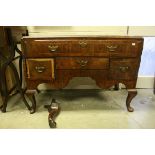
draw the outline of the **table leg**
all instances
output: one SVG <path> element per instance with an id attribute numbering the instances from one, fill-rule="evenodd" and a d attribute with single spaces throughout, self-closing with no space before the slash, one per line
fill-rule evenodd
<path id="1" fill-rule="evenodd" d="M 114 85 L 114 90 L 119 90 L 119 84 L 120 83 Z"/>
<path id="2" fill-rule="evenodd" d="M 133 98 L 137 95 L 137 91 L 135 90 L 128 90 L 128 95 L 126 101 L 126 105 L 127 109 L 129 112 L 133 112 L 134 110 L 134 108 L 130 106 L 130 104 Z"/>

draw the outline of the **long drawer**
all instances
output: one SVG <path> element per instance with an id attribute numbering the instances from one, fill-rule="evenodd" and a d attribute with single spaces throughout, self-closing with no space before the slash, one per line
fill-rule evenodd
<path id="1" fill-rule="evenodd" d="M 108 58 L 104 58 L 100 57 L 99 58 L 93 57 L 59 57 L 57 58 L 56 59 L 56 69 L 108 69 L 109 67 L 109 60 Z"/>

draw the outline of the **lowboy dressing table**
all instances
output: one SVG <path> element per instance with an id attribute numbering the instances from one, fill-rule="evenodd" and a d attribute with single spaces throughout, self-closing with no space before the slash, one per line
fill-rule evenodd
<path id="1" fill-rule="evenodd" d="M 96 83 L 100 88 L 107 89 L 112 86 L 121 83 L 125 84 L 128 91 L 128 95 L 126 101 L 127 110 L 132 113 L 134 110 L 130 105 L 131 100 L 136 96 L 137 92 L 135 88 L 136 86 L 138 71 L 140 63 L 143 46 L 143 38 L 139 37 L 107 36 L 67 36 L 45 37 L 27 37 L 22 37 L 22 51 L 24 58 L 24 70 L 27 87 L 27 92 L 32 102 L 33 113 L 36 108 L 36 103 L 34 93 L 38 85 L 42 83 L 47 83 L 52 85 L 56 89 L 60 89 L 64 88 L 73 77 L 90 77 L 97 82 Z"/>

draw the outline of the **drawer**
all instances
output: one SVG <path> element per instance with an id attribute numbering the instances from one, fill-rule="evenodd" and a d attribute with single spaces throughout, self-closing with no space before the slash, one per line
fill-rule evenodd
<path id="1" fill-rule="evenodd" d="M 72 40 L 71 43 L 71 51 L 74 55 L 72 56 L 93 56 L 94 46 L 94 41 L 92 40 L 79 39 L 75 40 Z"/>
<path id="2" fill-rule="evenodd" d="M 100 58 L 94 57 L 58 57 L 60 58 L 56 58 L 56 69 L 108 69 L 109 67 L 109 60 L 108 58 L 104 58 L 98 57 Z"/>
<path id="3" fill-rule="evenodd" d="M 64 54 L 69 52 L 70 46 L 70 42 L 66 40 L 56 40 L 48 39 L 50 40 L 46 39 L 26 39 L 24 40 L 23 41 L 23 47 L 24 53 L 26 57 L 40 58 L 42 57 L 46 58 L 54 56 L 64 55 Z"/>
<path id="4" fill-rule="evenodd" d="M 138 71 L 139 67 L 140 60 L 138 59 L 111 59 L 110 62 L 110 79 L 120 79 L 131 80 L 137 78 Z"/>
<path id="5" fill-rule="evenodd" d="M 52 59 L 27 59 L 26 61 L 27 73 L 27 77 L 31 80 L 50 80 L 54 79 L 54 60 Z"/>
<path id="6" fill-rule="evenodd" d="M 109 52 L 110 57 L 137 57 L 141 55 L 142 50 L 143 40 L 139 40 L 131 39 L 127 40 L 123 39 L 124 40 L 107 40 L 103 41 L 102 45 L 103 45 L 102 49 L 108 52 Z"/>

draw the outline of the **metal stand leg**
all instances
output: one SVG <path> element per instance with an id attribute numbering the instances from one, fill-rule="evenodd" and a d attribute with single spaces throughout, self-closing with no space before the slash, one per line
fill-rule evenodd
<path id="1" fill-rule="evenodd" d="M 30 100 L 32 104 L 30 112 L 30 114 L 32 114 L 36 112 L 36 102 L 35 95 L 36 91 L 35 90 L 33 91 L 27 91 L 26 94 L 27 96 Z"/>
<path id="2" fill-rule="evenodd" d="M 6 79 L 5 74 L 5 70 L 3 69 L 5 69 L 4 67 L 1 71 L 1 81 L 3 85 L 3 89 L 2 87 L 3 90 L 2 93 L 3 91 L 2 96 L 3 105 L 1 107 L 1 111 L 4 112 L 6 112 L 7 103 L 9 99 L 9 96 L 7 88 Z"/>
<path id="3" fill-rule="evenodd" d="M 11 63 L 10 66 L 11 66 L 14 73 L 15 79 L 16 79 L 17 89 L 19 92 L 24 102 L 24 103 L 28 109 L 29 110 L 31 110 L 31 108 L 29 104 L 27 102 L 24 95 L 23 88 L 22 90 L 20 80 L 18 74 L 18 73 L 14 65 Z"/>
<path id="4" fill-rule="evenodd" d="M 2 55 L 0 55 L 2 59 L 3 59 L 7 62 L 5 63 L 4 63 L 0 71 L 1 75 L 0 81 L 2 86 L 3 87 L 1 91 L 2 91 L 3 103 L 2 107 L 1 108 L 2 112 L 6 112 L 7 105 L 10 95 L 10 94 L 12 91 L 12 90 L 16 89 L 20 94 L 24 102 L 24 103 L 28 109 L 29 110 L 31 110 L 31 108 L 27 102 L 24 95 L 24 90 L 22 88 L 22 79 L 21 79 L 19 77 L 17 70 L 12 61 L 14 60 L 12 55 L 9 60 Z M 11 91 L 7 89 L 6 74 L 6 70 L 8 66 L 10 67 L 13 72 L 15 79 L 15 84 L 13 88 L 12 87 Z M 22 78 L 22 62 L 22 58 L 20 57 L 19 63 L 21 66 L 19 66 L 20 70 L 20 77 Z"/>

